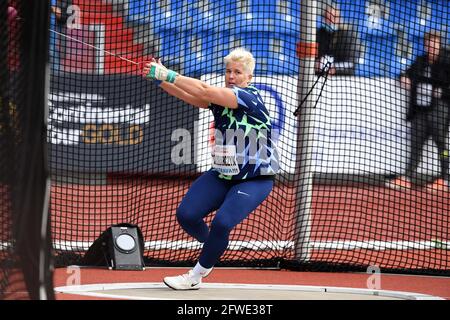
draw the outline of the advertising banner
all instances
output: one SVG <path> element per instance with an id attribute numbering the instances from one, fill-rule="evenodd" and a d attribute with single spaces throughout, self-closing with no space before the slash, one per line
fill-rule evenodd
<path id="1" fill-rule="evenodd" d="M 193 161 L 179 161 L 172 154 L 174 147 L 179 143 L 173 133 L 184 131 L 193 132 L 195 121 L 198 117 L 198 110 L 167 94 L 151 82 L 136 76 L 121 75 L 64 74 L 52 76 L 49 96 L 48 141 L 51 171 L 71 171 L 99 173 L 141 173 L 146 174 L 161 173 L 196 172 Z M 185 148 L 182 160 L 194 157 L 189 148 Z"/>

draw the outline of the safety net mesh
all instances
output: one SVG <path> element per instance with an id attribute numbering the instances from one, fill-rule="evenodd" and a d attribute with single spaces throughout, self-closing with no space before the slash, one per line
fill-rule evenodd
<path id="1" fill-rule="evenodd" d="M 49 181 L 47 168 L 46 137 L 45 125 L 46 121 L 46 71 L 48 52 L 48 1 L 13 0 L 0 2 L 0 299 L 50 299 L 54 297 L 52 280 L 50 230 L 47 202 Z"/>
<path id="2" fill-rule="evenodd" d="M 447 53 L 449 1 L 357 0 L 320 1 L 182 0 L 74 0 L 52 2 L 50 31 L 50 78 L 48 136 L 49 163 L 52 179 L 50 202 L 53 244 L 57 265 L 80 263 L 87 249 L 104 230 L 116 223 L 131 223 L 139 226 L 144 236 L 144 254 L 147 265 L 191 265 L 198 257 L 202 245 L 183 231 L 176 220 L 176 210 L 192 182 L 211 167 L 211 148 L 213 144 L 213 118 L 210 110 L 195 108 L 171 96 L 141 75 L 142 65 L 153 57 L 161 58 L 163 64 L 183 75 L 200 79 L 211 85 L 224 86 L 225 57 L 232 49 L 243 47 L 251 51 L 257 61 L 252 83 L 260 92 L 270 115 L 280 157 L 280 166 L 272 193 L 254 212 L 231 232 L 229 246 L 218 265 L 283 267 L 324 270 L 365 270 L 369 265 L 392 271 L 449 274 L 448 256 L 450 196 L 448 185 L 448 114 L 449 66 Z M 213 212 L 205 220 L 210 224 Z"/>

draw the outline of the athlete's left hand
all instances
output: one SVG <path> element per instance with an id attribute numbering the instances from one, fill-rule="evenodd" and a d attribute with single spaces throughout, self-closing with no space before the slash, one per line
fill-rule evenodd
<path id="1" fill-rule="evenodd" d="M 147 76 L 150 70 L 151 63 L 154 62 L 160 63 L 161 60 L 158 58 L 159 59 L 153 58 L 152 58 L 148 61 L 143 62 L 143 66 L 141 71 L 141 75 L 145 78 L 147 78 Z"/>
<path id="2" fill-rule="evenodd" d="M 146 78 L 154 80 L 158 80 L 165 81 L 170 83 L 174 83 L 177 75 L 178 75 L 175 71 L 168 69 L 161 63 L 160 59 L 157 60 L 152 62 L 150 62 L 150 64 L 145 67 L 146 71 L 148 69 L 147 73 Z"/>

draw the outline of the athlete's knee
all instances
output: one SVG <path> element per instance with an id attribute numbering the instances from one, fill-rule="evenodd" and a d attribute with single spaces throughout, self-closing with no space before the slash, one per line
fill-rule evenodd
<path id="1" fill-rule="evenodd" d="M 211 223 L 211 230 L 215 233 L 225 234 L 225 235 L 230 233 L 230 232 L 233 227 L 232 223 L 231 223 L 229 218 L 225 215 L 221 214 L 222 215 L 216 215 L 216 216 Z"/>
<path id="2" fill-rule="evenodd" d="M 185 225 L 191 225 L 196 223 L 196 218 L 195 220 L 194 212 L 187 206 L 182 204 L 177 208 L 176 215 L 177 221 L 178 221 L 180 225 L 184 226 Z"/>

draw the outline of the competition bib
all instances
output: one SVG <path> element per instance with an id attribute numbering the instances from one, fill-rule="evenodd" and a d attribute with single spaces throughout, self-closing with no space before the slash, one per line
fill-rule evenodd
<path id="1" fill-rule="evenodd" d="M 426 83 L 420 83 L 417 85 L 416 104 L 423 107 L 431 106 L 430 105 L 432 104 L 432 100 L 433 88 L 432 84 Z"/>
<path id="2" fill-rule="evenodd" d="M 236 157 L 236 146 L 232 145 L 215 145 L 212 152 L 213 164 L 213 168 L 218 172 L 224 175 L 236 175 L 240 172 Z"/>

